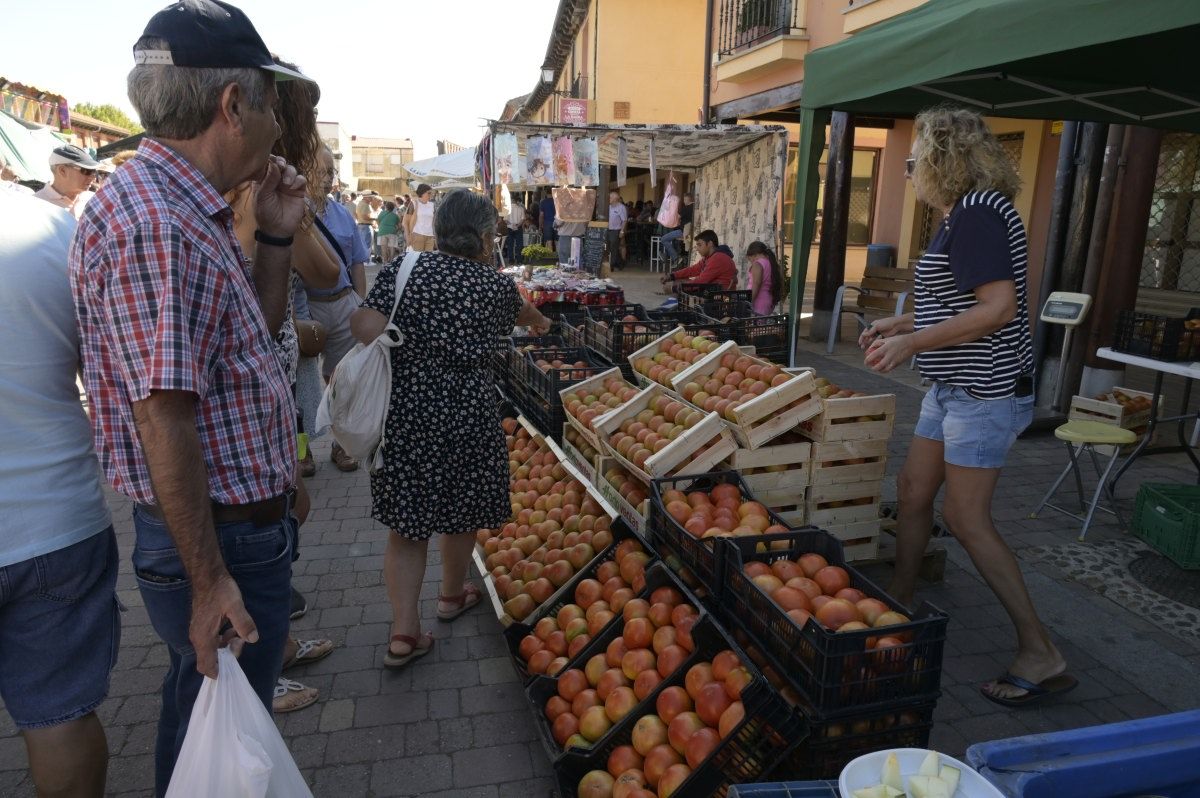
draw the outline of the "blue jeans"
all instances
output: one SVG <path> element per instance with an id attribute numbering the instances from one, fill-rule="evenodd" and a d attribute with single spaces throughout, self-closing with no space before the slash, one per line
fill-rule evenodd
<path id="1" fill-rule="evenodd" d="M 356 226 L 357 233 L 362 240 L 369 257 L 375 256 L 373 243 L 374 235 L 373 228 L 369 225 L 364 225 L 360 224 Z"/>
<path id="2" fill-rule="evenodd" d="M 156 794 L 163 797 L 185 736 L 191 711 L 204 677 L 197 671 L 195 654 L 189 638 L 191 589 L 173 540 L 162 522 L 136 508 L 134 512 L 136 542 L 132 557 L 136 580 L 152 625 L 169 649 L 169 667 L 163 681 L 161 714 L 159 719 L 155 761 Z M 273 689 L 279 676 L 289 627 L 291 566 L 297 542 L 297 526 L 290 516 L 285 520 L 260 528 L 249 522 L 217 525 L 216 533 L 224 561 L 241 592 L 244 605 L 257 627 L 260 642 L 245 645 L 239 662 L 249 682 L 269 712 L 272 706 Z"/>
<path id="3" fill-rule="evenodd" d="M 519 231 L 510 231 L 504 242 L 504 256 L 507 263 L 511 264 L 521 263 L 521 251 L 523 248 L 523 233 Z"/>
<path id="4" fill-rule="evenodd" d="M 975 398 L 963 388 L 936 381 L 924 398 L 914 433 L 921 437 L 944 442 L 944 462 L 961 467 L 984 468 L 1001 468 L 1011 447 L 1021 432 L 1032 423 L 1034 396 L 1014 397 L 987 400 Z"/>
<path id="5" fill-rule="evenodd" d="M 108 694 L 110 672 L 116 660 L 120 639 L 119 605 L 114 591 L 120 559 L 112 526 L 66 548 L 0 568 L 0 695 L 15 724 L 22 729 L 46 728 L 75 720 L 92 713 Z"/>
<path id="6" fill-rule="evenodd" d="M 669 263 L 674 261 L 678 257 L 678 253 L 675 248 L 675 242 L 681 239 L 683 234 L 682 228 L 669 231 L 660 238 L 660 246 L 663 254 L 667 259 Z"/>

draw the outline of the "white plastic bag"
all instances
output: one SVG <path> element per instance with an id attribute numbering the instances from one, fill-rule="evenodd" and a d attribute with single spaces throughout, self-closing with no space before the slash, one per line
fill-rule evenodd
<path id="1" fill-rule="evenodd" d="M 368 345 L 358 344 L 340 361 L 328 383 L 317 412 L 317 427 L 330 426 L 336 440 L 351 457 L 371 464 L 371 471 L 382 466 L 382 438 L 391 396 L 391 356 L 390 349 L 403 343 L 403 334 L 393 322 L 405 286 L 420 253 L 408 253 L 402 262 L 397 275 L 393 308 L 384 331 Z"/>
<path id="2" fill-rule="evenodd" d="M 226 647 L 218 650 L 218 679 L 205 678 L 192 711 L 187 733 L 166 794 L 166 798 L 216 798 L 220 796 L 243 798 L 313 798 L 270 715 L 249 684 L 237 660 Z"/>

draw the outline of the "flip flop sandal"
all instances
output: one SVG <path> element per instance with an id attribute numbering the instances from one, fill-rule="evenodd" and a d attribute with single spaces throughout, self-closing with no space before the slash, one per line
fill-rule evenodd
<path id="1" fill-rule="evenodd" d="M 1003 706 L 1017 708 L 1033 704 L 1055 695 L 1067 693 L 1078 685 L 1078 679 L 1066 673 L 1051 677 L 1038 684 L 1006 672 L 996 680 L 994 684 L 1007 684 L 1026 691 L 1023 695 L 1013 697 L 997 696 L 980 686 L 980 692 L 986 699 Z"/>
<path id="2" fill-rule="evenodd" d="M 334 648 L 333 641 L 325 639 L 316 639 L 312 640 L 297 640 L 298 648 L 295 654 L 283 664 L 283 671 L 297 666 L 314 663 L 328 656 Z"/>
<path id="3" fill-rule="evenodd" d="M 384 658 L 384 667 L 391 669 L 400 669 L 412 661 L 428 654 L 433 648 L 434 640 L 432 632 L 424 632 L 419 639 L 408 635 L 395 634 L 391 636 L 388 648 Z M 411 647 L 408 653 L 401 655 L 393 653 L 390 648 L 391 642 L 401 642 Z M 428 640 L 428 644 L 424 646 L 419 645 L 421 641 Z"/>
<path id="4" fill-rule="evenodd" d="M 457 596 L 449 597 L 439 595 L 438 602 L 453 605 L 455 609 L 445 612 L 438 610 L 437 617 L 440 621 L 447 622 L 454 620 L 482 601 L 482 592 L 473 582 L 467 582 L 464 586 L 463 593 Z"/>
<path id="5" fill-rule="evenodd" d="M 272 708 L 274 713 L 279 714 L 293 712 L 307 707 L 316 702 L 319 696 L 319 691 L 315 688 L 309 687 L 293 680 L 280 677 L 274 689 Z"/>

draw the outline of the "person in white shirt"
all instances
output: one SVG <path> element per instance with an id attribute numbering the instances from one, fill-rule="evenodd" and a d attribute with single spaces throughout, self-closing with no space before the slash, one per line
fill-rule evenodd
<path id="1" fill-rule="evenodd" d="M 87 203 L 96 193 L 90 190 L 95 179 L 96 173 L 100 166 L 85 150 L 73 145 L 64 145 L 53 150 L 48 161 L 54 177 L 52 182 L 34 194 L 39 198 L 63 208 L 72 214 L 76 219 L 80 218 Z"/>
<path id="2" fill-rule="evenodd" d="M 433 189 L 427 184 L 420 184 L 416 189 L 417 200 L 403 219 L 408 246 L 416 252 L 432 251 L 436 250 L 436 244 L 433 226 L 435 205 L 433 201 Z"/>

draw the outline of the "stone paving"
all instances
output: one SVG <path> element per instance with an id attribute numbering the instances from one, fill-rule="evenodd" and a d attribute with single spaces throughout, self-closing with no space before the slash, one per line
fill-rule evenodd
<path id="1" fill-rule="evenodd" d="M 498 623 L 484 606 L 448 625 L 434 621 L 438 555 L 434 550 L 422 595 L 422 613 L 437 638 L 434 654 L 395 674 L 380 667 L 390 618 L 380 572 L 387 531 L 369 517 L 369 487 L 364 471 L 344 475 L 329 464 L 328 438 L 314 445 L 320 468 L 309 484 L 314 500 L 311 518 L 303 528 L 294 584 L 309 598 L 309 613 L 293 625 L 297 634 L 330 636 L 339 647 L 328 659 L 288 674 L 322 691 L 317 705 L 279 718 L 279 726 L 316 796 L 365 796 L 551 796 L 550 765 L 538 741 L 520 684 L 508 661 Z M 981 698 L 976 685 L 1004 670 L 1015 644 L 1008 621 L 956 542 L 945 539 L 948 558 L 945 579 L 918 594 L 950 613 L 949 636 L 931 746 L 958 756 L 973 742 L 1148 716 L 1200 706 L 1200 641 L 1148 621 L 1098 589 L 1058 568 L 1054 554 L 1076 542 L 1074 522 L 1051 514 L 1032 521 L 1027 513 L 1064 463 L 1064 454 L 1051 436 L 1018 440 L 1001 479 L 994 507 L 998 523 L 1021 558 L 1030 591 L 1081 685 L 1064 698 L 1022 711 L 1007 711 Z M 154 730 L 166 655 L 147 620 L 128 562 L 133 536 L 129 502 L 110 495 L 123 560 L 118 589 L 126 605 L 122 647 L 108 700 L 100 708 L 112 755 L 108 784 L 111 796 L 151 795 Z M 921 399 L 920 389 L 860 370 L 850 357 L 824 358 L 823 349 L 804 358 L 829 378 L 860 390 L 889 390 L 898 394 L 898 420 L 891 446 L 885 500 L 891 496 Z M 22 743 L 6 714 L 0 711 L 0 796 L 32 796 Z M 1195 476 L 1172 456 L 1141 460 L 1122 482 L 1118 493 L 1128 518 L 1138 484 L 1144 481 L 1191 481 Z M 1109 517 L 1101 517 L 1088 535 L 1089 544 L 1101 548 L 1129 538 Z M 631 299 L 658 305 L 649 275 L 622 274 Z M 868 571 L 886 584 L 888 566 L 878 565 Z"/>

